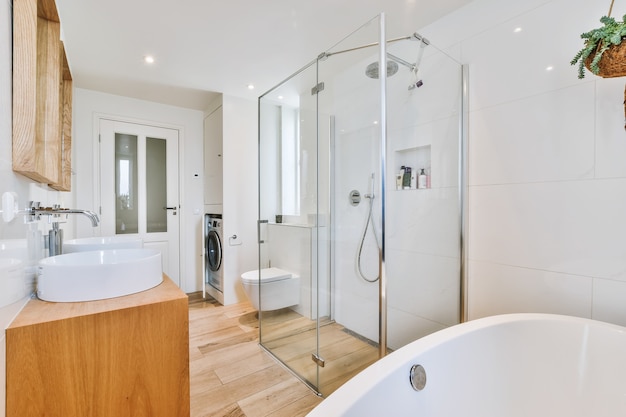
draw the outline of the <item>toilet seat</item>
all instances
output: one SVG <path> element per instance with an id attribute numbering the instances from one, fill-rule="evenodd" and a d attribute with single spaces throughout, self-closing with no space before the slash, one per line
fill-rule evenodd
<path id="1" fill-rule="evenodd" d="M 269 268 L 265 268 L 261 270 L 261 283 L 263 284 L 289 279 L 293 277 L 293 273 L 274 267 Z M 243 273 L 241 277 L 244 284 L 258 285 L 259 281 L 258 274 L 259 270 L 253 270 Z"/>

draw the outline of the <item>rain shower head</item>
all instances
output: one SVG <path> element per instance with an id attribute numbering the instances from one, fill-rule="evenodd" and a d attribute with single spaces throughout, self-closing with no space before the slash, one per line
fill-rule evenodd
<path id="1" fill-rule="evenodd" d="M 374 79 L 379 79 L 379 62 L 374 62 L 366 66 L 365 73 L 367 77 Z M 391 76 L 397 73 L 399 67 L 397 63 L 391 60 L 387 60 L 387 77 Z"/>
<path id="2" fill-rule="evenodd" d="M 411 71 L 413 79 L 408 88 L 410 90 L 421 87 L 424 83 L 418 77 L 419 66 L 423 55 L 424 48 L 431 44 L 428 40 L 415 32 L 412 36 L 393 40 L 392 41 L 409 39 L 419 41 L 420 45 L 417 59 L 414 64 L 388 52 L 386 53 L 387 61 L 387 78 L 397 73 L 399 68 L 399 64 L 405 66 Z M 380 75 L 379 60 L 368 65 L 367 66 L 365 72 L 366 76 L 372 79 L 379 79 Z M 345 52 L 366 47 L 372 46 L 377 44 L 370 44 L 365 46 L 342 51 L 340 52 Z"/>

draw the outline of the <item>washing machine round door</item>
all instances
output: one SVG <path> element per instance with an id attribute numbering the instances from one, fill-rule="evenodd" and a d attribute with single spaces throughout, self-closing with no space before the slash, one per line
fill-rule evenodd
<path id="1" fill-rule="evenodd" d="M 210 270 L 215 272 L 219 270 L 222 260 L 222 246 L 220 238 L 218 234 L 215 230 L 209 230 L 207 238 L 207 262 Z"/>

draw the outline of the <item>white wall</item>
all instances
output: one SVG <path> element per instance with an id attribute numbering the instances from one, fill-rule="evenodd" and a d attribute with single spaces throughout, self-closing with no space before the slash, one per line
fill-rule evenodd
<path id="1" fill-rule="evenodd" d="M 241 283 L 241 274 L 258 268 L 258 254 L 256 221 L 258 217 L 258 114 L 256 101 L 221 95 L 206 108 L 205 116 L 212 115 L 221 105 L 221 150 L 222 158 L 221 187 L 217 187 L 222 204 L 204 204 L 205 213 L 215 213 L 222 214 L 223 254 L 222 266 L 223 276 L 223 286 L 221 294 L 210 287 L 207 292 L 226 305 L 244 301 L 247 299 Z M 214 172 L 206 172 L 205 175 L 214 175 Z M 209 134 L 205 140 L 210 140 Z"/>
<path id="2" fill-rule="evenodd" d="M 223 172 L 224 176 L 223 199 L 224 268 L 224 303 L 229 304 L 246 300 L 240 278 L 242 272 L 258 269 L 258 254 L 256 221 L 258 217 L 258 144 L 257 102 L 230 96 L 223 96 Z M 231 245 L 228 238 L 236 234 L 241 245 Z"/>
<path id="3" fill-rule="evenodd" d="M 94 178 L 95 174 L 94 149 L 97 144 L 97 126 L 94 126 L 95 115 L 100 114 L 135 119 L 159 125 L 169 125 L 180 129 L 179 147 L 180 153 L 180 194 L 181 198 L 180 223 L 180 240 L 181 244 L 180 263 L 181 289 L 187 293 L 202 290 L 202 250 L 203 180 L 203 154 L 197 150 L 203 148 L 203 113 L 198 111 L 77 88 L 74 95 L 74 112 L 73 159 L 74 163 L 76 203 L 77 207 L 97 211 L 97 197 L 94 193 Z M 76 237 L 92 236 L 99 233 L 99 229 L 93 227 L 87 222 L 76 222 Z"/>
<path id="4" fill-rule="evenodd" d="M 578 81 L 576 68 L 568 63 L 583 44 L 578 35 L 599 25 L 598 19 L 608 12 L 608 2 L 590 2 L 583 0 L 528 1 L 479 0 L 423 30 L 423 34 L 439 44 L 445 43 L 459 49 L 462 62 L 470 65 L 470 158 L 469 319 L 502 313 L 519 312 L 547 312 L 587 317 L 626 325 L 626 193 L 626 142 L 623 101 L 624 78 L 602 79 L 592 75 Z M 612 15 L 621 17 L 626 10 L 626 5 L 617 3 Z"/>

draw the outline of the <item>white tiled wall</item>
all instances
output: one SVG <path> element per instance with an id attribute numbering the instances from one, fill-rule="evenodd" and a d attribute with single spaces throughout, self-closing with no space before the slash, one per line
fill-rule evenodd
<path id="1" fill-rule="evenodd" d="M 626 139 L 623 102 L 624 78 L 604 79 L 591 75 L 582 80 L 577 80 L 577 70 L 568 63 L 582 45 L 579 34 L 599 25 L 599 18 L 608 12 L 608 2 L 567 0 L 519 2 L 511 0 L 478 0 L 422 31 L 427 36 L 460 48 L 462 61 L 470 66 L 470 158 L 469 315 L 471 319 L 494 314 L 517 312 L 547 312 L 589 317 L 626 325 L 626 221 L 623 214 L 626 209 Z M 626 10 L 626 5 L 616 4 L 612 15 L 621 17 Z"/>
<path id="2" fill-rule="evenodd" d="M 408 90 L 409 83 L 414 82 L 411 72 L 404 67 L 388 79 L 387 112 L 387 140 L 386 247 L 386 270 L 388 278 L 388 345 L 396 348 L 438 329 L 459 323 L 459 212 L 458 195 L 459 109 L 461 86 L 461 66 L 433 45 L 425 48 L 418 75 L 425 84 L 418 89 Z M 351 190 L 358 190 L 363 196 L 371 192 L 371 174 L 375 175 L 374 205 L 372 216 L 379 238 L 381 225 L 380 172 L 380 130 L 373 115 L 363 109 L 376 110 L 380 101 L 375 82 L 362 74 L 366 65 L 377 58 L 373 55 L 337 75 L 334 91 L 337 105 L 332 111 L 336 121 L 334 184 L 334 262 L 335 319 L 351 330 L 373 340 L 378 340 L 378 284 L 365 282 L 357 273 L 357 256 L 364 229 L 368 227 L 361 258 L 361 264 L 366 277 L 373 280 L 378 274 L 378 253 L 373 237 L 372 226 L 367 224 L 370 200 L 363 198 L 358 206 L 351 206 L 348 197 Z M 418 172 L 422 168 L 432 168 L 431 190 L 396 190 L 395 175 L 402 165 L 407 165 Z M 414 61 L 419 53 L 420 43 L 407 41 L 394 44 L 388 52 L 407 61 Z M 459 48 L 451 47 L 449 53 L 459 55 Z M 346 100 L 355 105 L 341 105 Z"/>

